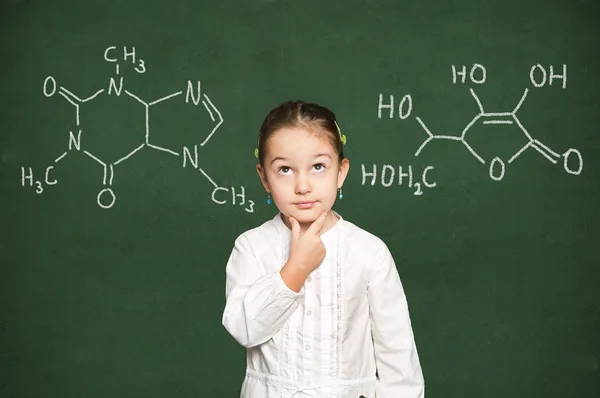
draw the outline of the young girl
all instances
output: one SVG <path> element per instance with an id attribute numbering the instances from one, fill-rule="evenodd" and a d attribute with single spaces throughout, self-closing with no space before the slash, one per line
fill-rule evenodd
<path id="1" fill-rule="evenodd" d="M 223 326 L 247 350 L 246 373 L 241 392 L 243 398 L 335 397 L 340 398 L 409 398 L 424 397 L 424 382 L 412 330 L 404 291 L 393 259 L 387 247 L 380 239 L 346 220 L 331 209 L 337 197 L 342 198 L 342 186 L 349 170 L 349 161 L 342 153 L 346 138 L 340 131 L 333 113 L 323 106 L 296 101 L 282 104 L 267 115 L 260 130 L 256 155 L 259 160 L 257 170 L 271 203 L 271 197 L 279 212 L 274 218 L 238 236 L 226 268 L 226 304 L 223 316 Z"/>

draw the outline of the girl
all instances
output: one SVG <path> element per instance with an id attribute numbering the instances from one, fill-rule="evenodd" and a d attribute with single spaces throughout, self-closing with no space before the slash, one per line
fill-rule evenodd
<path id="1" fill-rule="evenodd" d="M 339 130 L 334 114 L 328 109 L 318 105 L 296 101 L 284 103 L 270 112 L 262 124 L 255 154 L 260 160 L 256 167 L 270 203 L 272 199 L 279 212 L 274 218 L 238 236 L 226 268 L 226 304 L 223 316 L 223 326 L 247 350 L 246 373 L 241 392 L 241 398 L 337 397 L 342 398 L 424 398 L 424 382 L 412 330 L 404 291 L 393 259 L 387 247 L 380 239 L 346 220 L 331 209 L 338 195 L 342 199 L 342 186 L 349 170 L 349 161 L 342 153 L 346 138 Z"/>

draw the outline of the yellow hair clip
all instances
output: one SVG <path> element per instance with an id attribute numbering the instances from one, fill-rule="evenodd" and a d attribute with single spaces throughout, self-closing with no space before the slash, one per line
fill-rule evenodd
<path id="1" fill-rule="evenodd" d="M 346 136 L 343 134 L 342 134 L 339 126 L 337 122 L 337 121 L 334 120 L 334 122 L 338 130 L 338 131 L 342 144 L 345 145 L 347 141 Z"/>
<path id="2" fill-rule="evenodd" d="M 259 152 L 258 148 L 255 148 L 254 152 L 255 158 L 257 158 L 258 160 L 259 156 Z"/>

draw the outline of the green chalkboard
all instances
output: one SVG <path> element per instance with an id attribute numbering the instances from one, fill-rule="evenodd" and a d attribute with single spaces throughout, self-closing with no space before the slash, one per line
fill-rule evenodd
<path id="1" fill-rule="evenodd" d="M 226 262 L 236 236 L 275 215 L 256 174 L 254 153 L 258 128 L 267 112 L 286 99 L 301 99 L 332 107 L 348 140 L 344 151 L 352 163 L 342 199 L 334 208 L 347 219 L 381 237 L 392 250 L 405 287 L 429 397 L 600 397 L 600 388 L 600 52 L 600 6 L 594 1 L 465 1 L 403 2 L 384 0 L 334 2 L 316 1 L 3 1 L 0 16 L 0 159 L 0 397 L 236 397 L 245 370 L 245 353 L 221 326 Z"/>

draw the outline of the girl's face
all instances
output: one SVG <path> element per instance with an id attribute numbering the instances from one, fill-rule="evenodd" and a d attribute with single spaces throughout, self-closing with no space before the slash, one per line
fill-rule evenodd
<path id="1" fill-rule="evenodd" d="M 322 212 L 329 212 L 336 199 L 337 189 L 343 186 L 349 167 L 349 161 L 345 158 L 340 164 L 338 155 L 324 134 L 314 134 L 303 128 L 285 128 L 276 131 L 269 138 L 264 159 L 264 168 L 259 164 L 256 169 L 266 190 L 270 191 L 275 205 L 286 218 L 293 217 L 300 223 L 303 228 L 317 219 Z"/>

